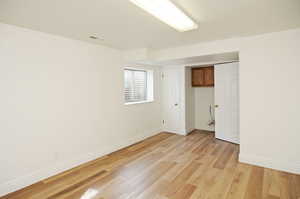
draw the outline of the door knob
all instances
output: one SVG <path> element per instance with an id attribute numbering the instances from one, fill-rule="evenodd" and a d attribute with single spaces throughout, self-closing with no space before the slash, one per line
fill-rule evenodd
<path id="1" fill-rule="evenodd" d="M 220 106 L 218 105 L 213 106 L 216 108 L 217 108 Z"/>
<path id="2" fill-rule="evenodd" d="M 178 106 L 177 102 L 176 104 L 175 102 L 174 106 Z"/>

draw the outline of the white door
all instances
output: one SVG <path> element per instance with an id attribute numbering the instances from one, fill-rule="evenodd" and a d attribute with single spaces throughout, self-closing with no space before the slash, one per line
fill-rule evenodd
<path id="1" fill-rule="evenodd" d="M 216 138 L 224 140 L 235 143 L 239 143 L 239 110 L 238 75 L 238 67 L 239 65 L 236 61 L 235 63 L 231 63 L 215 65 L 215 106 L 216 104 L 215 111 L 215 122 L 216 120 L 215 128 Z"/>
<path id="2" fill-rule="evenodd" d="M 167 131 L 177 133 L 182 133 L 181 107 L 182 107 L 180 100 L 181 90 L 182 76 L 181 69 L 175 68 L 167 68 L 163 70 L 162 87 L 162 97 L 163 127 L 165 131 Z"/>

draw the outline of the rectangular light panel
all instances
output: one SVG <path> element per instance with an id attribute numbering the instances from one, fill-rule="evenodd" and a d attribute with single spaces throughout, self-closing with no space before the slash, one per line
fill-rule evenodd
<path id="1" fill-rule="evenodd" d="M 154 16 L 165 23 L 172 27 L 180 32 L 183 32 L 195 29 L 199 28 L 198 27 L 198 25 L 182 11 L 177 7 L 169 0 L 129 0 L 136 5 Z"/>

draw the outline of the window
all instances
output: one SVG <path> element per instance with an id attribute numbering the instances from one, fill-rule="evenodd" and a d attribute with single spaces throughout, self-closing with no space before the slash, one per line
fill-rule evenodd
<path id="1" fill-rule="evenodd" d="M 124 71 L 124 89 L 125 103 L 127 104 L 145 102 L 151 100 L 152 100 L 152 84 L 152 72 L 150 71 L 144 70 L 132 69 L 126 68 Z"/>

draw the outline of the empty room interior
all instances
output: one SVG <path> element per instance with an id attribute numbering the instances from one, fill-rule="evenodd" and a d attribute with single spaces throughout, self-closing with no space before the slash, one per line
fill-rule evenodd
<path id="1" fill-rule="evenodd" d="M 83 1 L 75 0 L 0 0 L 0 158 L 0 199 L 300 199 L 300 127 L 299 123 L 300 103 L 300 0 L 87 0 Z"/>

